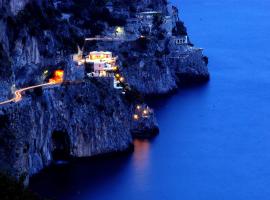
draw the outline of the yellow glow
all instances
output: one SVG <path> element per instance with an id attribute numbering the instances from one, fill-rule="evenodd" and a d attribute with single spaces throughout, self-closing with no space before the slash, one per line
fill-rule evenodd
<path id="1" fill-rule="evenodd" d="M 142 108 L 140 107 L 142 106 L 138 105 L 135 107 L 139 110 Z"/>
<path id="2" fill-rule="evenodd" d="M 116 31 L 118 34 L 122 34 L 124 31 L 125 30 L 121 27 L 117 27 L 116 30 Z"/>
<path id="3" fill-rule="evenodd" d="M 100 74 L 101 75 L 99 76 L 106 77 L 107 74 L 106 71 L 101 71 Z"/>
<path id="4" fill-rule="evenodd" d="M 64 71 L 62 70 L 56 70 L 55 72 L 55 76 L 60 77 L 62 77 L 64 73 Z"/>
<path id="5" fill-rule="evenodd" d="M 148 114 L 148 110 L 145 109 L 143 112 L 143 114 L 146 114 L 144 115 Z"/>
<path id="6" fill-rule="evenodd" d="M 139 118 L 140 117 L 136 114 L 134 114 L 133 117 L 134 120 L 138 120 Z"/>
<path id="7" fill-rule="evenodd" d="M 89 57 L 90 60 L 112 60 L 111 54 L 107 52 L 97 52 L 93 53 L 95 52 L 90 52 Z"/>
<path id="8" fill-rule="evenodd" d="M 115 76 L 116 78 L 120 78 L 120 74 L 116 74 Z"/>
<path id="9" fill-rule="evenodd" d="M 44 74 L 48 74 L 48 70 L 46 70 L 45 69 Z"/>
<path id="10" fill-rule="evenodd" d="M 50 80 L 49 78 L 49 83 L 54 83 L 52 84 L 59 83 L 63 82 L 64 76 L 64 71 L 62 70 L 56 70 L 54 73 L 52 78 Z"/>
<path id="11" fill-rule="evenodd" d="M 118 69 L 117 65 L 116 67 L 115 65 L 113 68 L 113 71 L 117 71 Z"/>
<path id="12" fill-rule="evenodd" d="M 125 80 L 122 76 L 120 79 L 121 83 L 122 82 Z"/>

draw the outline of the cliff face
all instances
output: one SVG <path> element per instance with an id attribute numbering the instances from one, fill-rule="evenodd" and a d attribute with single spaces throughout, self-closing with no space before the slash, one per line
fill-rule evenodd
<path id="1" fill-rule="evenodd" d="M 98 49 L 108 49 L 113 52 L 117 52 L 120 62 L 120 66 L 124 76 L 129 84 L 135 89 L 146 96 L 166 94 L 176 89 L 183 84 L 205 81 L 209 79 L 209 74 L 207 66 L 207 59 L 203 54 L 201 49 L 186 45 L 182 46 L 176 45 L 174 39 L 170 36 L 165 36 L 162 41 L 154 39 L 147 41 L 147 45 L 144 50 L 140 50 L 137 46 L 137 41 L 127 41 L 119 43 L 110 44 L 106 43 L 99 43 Z"/>
<path id="2" fill-rule="evenodd" d="M 113 88 L 110 80 L 102 81 L 94 80 L 91 82 L 81 82 L 69 84 L 64 84 L 60 86 L 52 86 L 46 89 L 34 92 L 17 104 L 11 105 L 1 109 L 1 127 L 0 131 L 1 139 L 1 166 L 11 171 L 18 176 L 22 174 L 31 175 L 39 171 L 51 162 L 54 150 L 57 150 L 57 145 L 63 145 L 62 148 L 70 152 L 70 156 L 79 157 L 90 156 L 108 152 L 113 152 L 127 149 L 132 142 L 130 132 L 131 122 L 131 108 L 128 103 L 123 100 L 123 96 L 119 95 Z M 68 140 L 63 143 L 63 139 Z"/>
<path id="3" fill-rule="evenodd" d="M 141 96 L 166 94 L 185 82 L 207 80 L 209 76 L 207 68 L 207 58 L 203 56 L 202 50 L 194 47 L 187 40 L 179 45 L 179 38 L 186 34 L 185 28 L 179 19 L 176 10 L 172 11 L 166 0 L 110 1 L 95 1 L 91 3 L 83 1 L 11 0 L 0 0 L 0 63 L 0 102 L 12 97 L 15 89 L 47 82 L 50 75 L 55 69 L 64 69 L 66 82 L 60 85 L 26 92 L 22 101 L 0 106 L 0 170 L 7 171 L 16 177 L 25 176 L 27 181 L 29 177 L 51 163 L 54 158 L 60 155 L 79 157 L 90 156 L 110 152 L 126 150 L 132 142 L 131 132 L 136 133 L 157 131 L 157 124 L 153 112 L 149 117 L 134 121 L 132 117 L 136 109 L 137 103 L 142 103 Z M 118 58 L 119 70 L 136 94 L 123 95 L 120 91 L 113 88 L 112 79 L 108 78 L 87 79 L 84 75 L 83 67 L 77 67 L 70 57 L 77 51 L 77 46 L 83 47 L 85 52 L 96 50 L 103 50 L 112 51 Z M 86 43 L 83 38 L 97 36 L 95 35 L 117 38 L 117 40 L 109 42 L 101 41 Z M 138 15 L 144 11 L 158 11 L 151 20 Z"/>
<path id="4" fill-rule="evenodd" d="M 125 16 L 126 22 L 123 26 L 123 33 L 116 33 L 107 28 L 105 30 L 105 35 L 113 36 L 116 35 L 124 40 L 118 42 L 100 42 L 94 45 L 96 49 L 107 49 L 117 54 L 120 59 L 120 67 L 129 84 L 135 89 L 146 96 L 166 94 L 176 89 L 183 84 L 205 81 L 209 79 L 209 74 L 207 66 L 208 59 L 203 54 L 203 49 L 194 47 L 187 35 L 186 29 L 180 20 L 178 14 L 178 10 L 166 1 L 162 0 L 152 1 L 127 1 L 114 1 L 112 12 L 119 16 Z M 148 13 L 155 12 L 152 16 Z M 184 42 L 178 41 L 183 39 L 185 40 Z"/>

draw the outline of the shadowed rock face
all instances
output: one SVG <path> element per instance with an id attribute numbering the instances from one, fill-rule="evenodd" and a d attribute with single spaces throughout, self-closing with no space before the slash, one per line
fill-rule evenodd
<path id="1" fill-rule="evenodd" d="M 133 38 L 133 40 L 113 42 L 100 42 L 84 46 L 91 50 L 107 50 L 118 56 L 120 71 L 133 90 L 144 96 L 167 94 L 185 82 L 206 81 L 209 77 L 206 60 L 201 50 L 187 45 L 176 45 L 175 40 L 165 28 L 154 27 L 151 33 L 143 32 L 148 35 L 147 41 L 139 39 L 142 24 L 127 21 L 135 17 L 134 12 L 141 12 L 147 10 L 158 10 L 165 15 L 169 14 L 166 0 L 130 1 L 121 1 L 113 0 L 114 21 L 110 21 L 111 17 L 96 20 L 92 27 L 93 17 L 88 10 L 92 5 L 77 7 L 76 0 L 61 4 L 62 1 L 48 1 L 32 0 L 8 1 L 0 0 L 1 15 L 0 20 L 0 101 L 5 100 L 13 96 L 11 92 L 12 86 L 18 88 L 48 81 L 48 77 L 43 76 L 44 71 L 51 73 L 56 69 L 63 69 L 65 73 L 65 79 L 74 81 L 58 86 L 26 92 L 22 101 L 0 107 L 0 170 L 7 171 L 12 175 L 16 177 L 24 176 L 27 184 L 29 176 L 33 175 L 51 163 L 56 154 L 63 154 L 68 157 L 84 157 L 125 150 L 130 147 L 132 140 L 131 131 L 134 135 L 145 136 L 158 133 L 158 128 L 154 114 L 138 122 L 132 120 L 135 105 L 141 101 L 134 98 L 126 98 L 118 91 L 112 88 L 112 79 L 88 80 L 84 78 L 84 72 L 75 65 L 70 56 L 76 52 L 77 43 L 81 45 L 85 37 L 91 36 L 100 29 L 103 35 L 111 35 L 117 23 L 121 23 L 128 32 L 128 38 Z M 69 21 L 62 19 L 64 11 L 70 13 L 71 17 Z M 104 12 L 105 4 L 98 0 L 97 8 Z M 125 20 L 118 19 L 125 16 Z"/>
<path id="2" fill-rule="evenodd" d="M 30 1 L 28 0 L 10 0 L 10 3 L 9 3 L 11 11 L 13 14 L 16 14 L 23 9 L 25 5 Z"/>
<path id="3" fill-rule="evenodd" d="M 207 81 L 209 78 L 209 74 L 206 61 L 201 49 L 185 45 L 175 45 L 175 41 L 169 36 L 167 36 L 161 40 L 153 40 L 149 42 L 145 50 L 141 51 L 136 46 L 136 41 L 109 44 L 104 42 L 98 44 L 98 50 L 107 49 L 117 54 L 120 62 L 120 68 L 128 83 L 135 89 L 145 96 L 158 95 L 163 95 L 169 93 L 184 84 Z"/>
<path id="4" fill-rule="evenodd" d="M 130 128 L 132 123 L 131 119 L 131 107 L 122 100 L 123 96 L 119 95 L 113 88 L 107 86 L 110 82 L 97 82 L 93 83 L 89 82 L 57 86 L 50 88 L 44 89 L 42 96 L 36 96 L 35 92 L 31 92 L 25 99 L 20 102 L 1 109 L 1 120 L 0 135 L 2 144 L 0 153 L 1 157 L 1 167 L 7 165 L 7 169 L 11 170 L 16 175 L 26 174 L 31 175 L 39 171 L 52 161 L 53 151 L 57 149 L 67 150 L 71 157 L 83 157 L 101 154 L 101 153 L 122 151 L 128 148 L 131 144 Z"/>

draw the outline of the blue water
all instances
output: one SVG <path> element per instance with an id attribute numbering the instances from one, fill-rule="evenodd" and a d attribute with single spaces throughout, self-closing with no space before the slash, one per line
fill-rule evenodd
<path id="1" fill-rule="evenodd" d="M 44 194 L 65 200 L 86 200 L 90 199 L 101 200 L 117 199 L 122 200 L 167 200 L 266 200 L 270 199 L 270 63 L 270 0 L 175 0 L 180 8 L 181 16 L 188 28 L 191 39 L 197 46 L 204 47 L 210 61 L 211 80 L 208 84 L 198 87 L 183 89 L 165 102 L 160 102 L 156 110 L 161 132 L 159 136 L 151 142 L 145 141 L 135 141 L 135 152 L 131 155 L 95 159 L 83 164 L 79 163 L 61 167 L 40 175 L 41 177 L 32 188 Z"/>

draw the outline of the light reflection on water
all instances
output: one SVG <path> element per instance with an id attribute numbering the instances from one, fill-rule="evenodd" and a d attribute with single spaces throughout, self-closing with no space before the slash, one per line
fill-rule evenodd
<path id="1" fill-rule="evenodd" d="M 135 149 L 134 153 L 123 156 L 107 157 L 92 159 L 88 162 L 76 163 L 41 174 L 37 180 L 32 182 L 32 188 L 41 193 L 56 197 L 61 200 L 109 200 L 113 199 L 134 200 L 199 200 L 217 200 L 221 199 L 240 200 L 268 200 L 270 195 L 270 172 L 269 168 L 270 160 L 270 136 L 269 131 L 270 105 L 270 78 L 269 62 L 270 58 L 268 52 L 270 43 L 269 0 L 228 0 L 224 1 L 210 0 L 180 0 L 174 0 L 181 10 L 181 16 L 189 30 L 190 36 L 198 46 L 205 47 L 205 52 L 209 59 L 209 65 L 212 77 L 207 87 L 201 87 L 184 90 L 172 97 L 159 107 L 156 111 L 160 129 L 160 134 L 154 142 L 134 140 Z M 81 191 L 81 195 L 77 195 L 77 191 Z"/>
<path id="2" fill-rule="evenodd" d="M 133 178 L 132 182 L 136 188 L 140 191 L 144 191 L 145 190 L 145 186 L 148 185 L 149 181 L 149 173 L 151 169 L 150 154 L 151 143 L 147 140 L 139 140 L 135 139 L 134 142 L 134 152 L 132 156 L 131 163 L 131 168 L 133 171 Z"/>
<path id="3" fill-rule="evenodd" d="M 150 162 L 149 164 L 150 142 L 147 140 L 136 140 L 138 139 L 134 140 L 134 146 L 135 146 L 133 155 L 132 162 L 134 169 L 139 172 L 142 171 L 147 170 L 147 167 L 148 169 Z"/>

